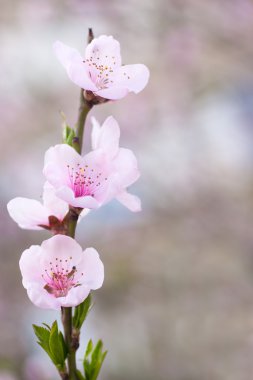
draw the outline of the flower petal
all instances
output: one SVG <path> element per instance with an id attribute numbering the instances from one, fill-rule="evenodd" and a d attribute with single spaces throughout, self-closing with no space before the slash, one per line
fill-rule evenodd
<path id="1" fill-rule="evenodd" d="M 99 288 L 102 286 L 104 279 L 104 266 L 101 260 L 100 260 L 98 252 L 93 248 L 88 248 L 83 252 L 82 261 L 79 266 L 83 268 L 82 269 L 84 274 L 84 278 L 83 280 L 85 285 L 89 288 L 94 290 Z"/>
<path id="2" fill-rule="evenodd" d="M 103 98 L 111 100 L 116 100 L 120 99 L 124 97 L 128 94 L 129 90 L 125 87 L 124 87 L 116 85 L 115 86 L 111 86 L 107 88 L 95 91 L 93 92 L 97 95 Z"/>
<path id="3" fill-rule="evenodd" d="M 97 90 L 97 86 L 93 83 L 90 77 L 89 72 L 86 67 L 87 66 L 82 63 L 72 63 L 69 68 L 68 73 L 69 77 L 72 81 L 74 83 L 83 89 L 95 92 Z"/>
<path id="4" fill-rule="evenodd" d="M 64 260 L 69 259 L 70 255 L 76 265 L 80 262 L 82 254 L 82 250 L 80 245 L 76 241 L 70 237 L 63 235 L 55 235 L 49 239 L 44 241 L 41 245 L 41 254 L 42 258 L 40 262 L 41 265 L 47 267 L 52 262 L 56 259 L 60 259 Z"/>
<path id="5" fill-rule="evenodd" d="M 44 205 L 48 210 L 49 215 L 53 215 L 55 216 L 61 221 L 63 220 L 68 211 L 69 207 L 68 203 L 64 201 L 56 196 L 54 187 L 48 182 L 44 183 L 43 200 Z"/>
<path id="6" fill-rule="evenodd" d="M 40 265 L 41 247 L 37 245 L 32 245 L 30 248 L 25 250 L 22 254 L 19 263 L 19 265 L 23 278 L 22 282 L 24 287 L 27 289 L 30 283 L 42 283 L 41 272 L 38 272 L 38 268 Z"/>
<path id="7" fill-rule="evenodd" d="M 62 305 L 62 303 L 61 298 L 56 298 L 50 295 L 40 284 L 36 283 L 31 283 L 27 289 L 27 293 L 29 298 L 36 306 L 41 308 L 43 309 L 47 309 L 60 310 Z"/>
<path id="8" fill-rule="evenodd" d="M 92 145 L 93 149 L 100 149 L 104 151 L 111 159 L 118 153 L 119 147 L 120 129 L 118 124 L 116 120 L 111 116 L 105 120 L 101 128 L 97 121 L 93 116 L 91 120 L 93 125 L 92 136 Z"/>
<path id="9" fill-rule="evenodd" d="M 99 139 L 101 127 L 96 118 L 92 116 L 91 119 L 92 127 L 91 138 L 91 142 L 92 148 L 93 150 L 98 149 L 99 145 Z"/>
<path id="10" fill-rule="evenodd" d="M 66 70 L 69 77 L 72 81 L 83 89 L 93 91 L 97 89 L 95 85 L 91 80 L 85 64 L 83 62 L 83 58 L 77 50 L 70 47 L 66 45 L 59 41 L 56 41 L 53 46 L 54 51 L 57 57 Z"/>
<path id="11" fill-rule="evenodd" d="M 43 228 L 38 225 L 49 225 L 48 216 L 50 215 L 45 207 L 39 202 L 35 200 L 26 198 L 17 197 L 12 200 L 7 204 L 7 208 L 10 215 L 13 220 L 18 224 L 20 228 L 25 229 L 40 230 Z"/>
<path id="12" fill-rule="evenodd" d="M 98 208 L 99 204 L 95 198 L 91 196 L 89 196 L 75 197 L 73 192 L 69 187 L 63 186 L 62 187 L 56 190 L 56 195 L 60 198 L 67 202 L 70 205 L 74 207 L 86 208 L 91 209 Z"/>
<path id="13" fill-rule="evenodd" d="M 123 148 L 120 148 L 118 154 L 114 160 L 114 170 L 116 171 L 117 175 L 117 181 L 118 185 L 124 188 L 128 187 L 138 179 L 140 175 L 138 168 L 137 161 L 135 156 L 131 150 Z"/>
<path id="14" fill-rule="evenodd" d="M 114 68 L 122 66 L 121 65 L 120 43 L 111 36 L 102 35 L 97 38 L 94 38 L 88 46 L 86 47 L 85 58 L 97 63 L 107 66 Z"/>
<path id="15" fill-rule="evenodd" d="M 131 211 L 133 212 L 137 212 L 141 211 L 141 200 L 136 196 L 127 192 L 128 191 L 125 191 L 116 197 L 116 199 Z"/>
<path id="16" fill-rule="evenodd" d="M 145 65 L 141 64 L 133 64 L 131 65 L 125 65 L 119 68 L 115 73 L 114 82 L 118 84 L 118 86 L 120 86 L 136 93 L 137 93 L 143 90 L 147 84 L 149 79 L 149 71 L 147 67 Z"/>
<path id="17" fill-rule="evenodd" d="M 50 184 L 57 188 L 64 184 L 69 185 L 69 167 L 75 167 L 81 161 L 81 157 L 73 148 L 66 144 L 60 144 L 55 146 L 48 149 L 45 154 L 44 166 L 43 173 L 47 179 Z"/>
<path id="18" fill-rule="evenodd" d="M 81 284 L 81 285 L 77 287 L 73 287 L 68 293 L 67 296 L 61 299 L 61 306 L 68 307 L 72 307 L 78 305 L 84 301 L 86 299 L 90 292 L 90 288 L 89 288 L 83 284 Z"/>
<path id="19" fill-rule="evenodd" d="M 56 41 L 53 45 L 53 49 L 58 59 L 63 66 L 67 69 L 69 68 L 69 67 L 73 62 L 78 63 L 83 61 L 82 57 L 79 52 L 75 49 L 68 46 L 60 41 Z"/>

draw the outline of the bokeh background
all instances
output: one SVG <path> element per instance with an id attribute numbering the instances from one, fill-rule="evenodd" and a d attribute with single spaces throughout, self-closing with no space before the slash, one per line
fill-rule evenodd
<path id="1" fill-rule="evenodd" d="M 43 182 L 42 172 L 44 151 L 61 140 L 61 110 L 66 114 L 68 122 L 73 126 L 77 115 L 79 89 L 71 83 L 52 52 L 52 43 L 58 39 L 84 52 L 88 27 L 93 27 L 95 35 L 111 34 L 121 42 L 123 63 L 144 63 L 150 68 L 151 78 L 148 87 L 140 95 L 130 95 L 123 100 L 95 107 L 91 113 L 101 122 L 111 114 L 119 121 L 121 128 L 121 145 L 133 149 L 138 158 L 142 176 L 131 190 L 140 196 L 143 202 L 143 213 L 133 214 L 115 201 L 87 216 L 78 227 L 77 239 L 83 247 L 93 246 L 100 252 L 106 268 L 105 284 L 95 295 L 95 305 L 88 318 L 79 357 L 88 338 L 102 338 L 109 351 L 100 380 L 251 380 L 253 375 L 253 212 L 253 0 L 154 0 L 102 1 L 60 0 L 1 0 L 0 25 L 0 108 L 1 122 L 0 145 L 0 196 L 1 256 L 0 275 L 0 380 L 55 380 L 58 376 L 44 353 L 36 344 L 31 323 L 51 322 L 58 317 L 57 313 L 38 309 L 30 303 L 22 286 L 18 263 L 21 252 L 32 244 L 39 244 L 50 235 L 45 232 L 21 231 L 7 214 L 6 203 L 13 197 L 22 196 L 40 199 Z M 85 137 L 85 150 L 89 150 L 91 125 L 88 118 Z"/>

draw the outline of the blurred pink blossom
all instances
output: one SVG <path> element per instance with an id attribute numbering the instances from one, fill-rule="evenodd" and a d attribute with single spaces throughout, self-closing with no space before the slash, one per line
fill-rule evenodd
<path id="1" fill-rule="evenodd" d="M 104 278 L 104 267 L 95 248 L 87 248 L 84 252 L 78 243 L 73 239 L 67 236 L 61 235 L 56 235 L 51 238 L 43 242 L 41 246 L 32 246 L 23 252 L 19 262 L 23 280 L 23 285 L 27 290 L 28 296 L 35 305 L 42 308 L 59 310 L 62 307 L 69 307 L 76 306 L 82 302 L 88 295 L 91 289 L 97 289 L 102 286 Z"/>
<path id="2" fill-rule="evenodd" d="M 46 360 L 47 359 L 42 356 L 38 355 L 32 355 L 27 358 L 24 364 L 24 379 L 27 380 L 52 380 L 56 379 L 57 375 L 56 370 L 52 363 Z"/>
<path id="3" fill-rule="evenodd" d="M 149 70 L 144 64 L 121 65 L 120 43 L 111 36 L 100 35 L 100 37 L 93 39 L 91 43 L 87 46 L 84 59 L 76 49 L 71 48 L 59 41 L 54 42 L 54 50 L 57 57 L 66 70 L 69 77 L 74 83 L 85 90 L 90 91 L 102 98 L 114 100 L 122 98 L 130 92 L 138 93 L 143 90 L 147 84 L 149 77 Z"/>
<path id="4" fill-rule="evenodd" d="M 4 372 L 0 372 L 0 380 L 16 380 L 16 377 L 15 377 L 10 373 L 6 371 L 2 371 Z"/>

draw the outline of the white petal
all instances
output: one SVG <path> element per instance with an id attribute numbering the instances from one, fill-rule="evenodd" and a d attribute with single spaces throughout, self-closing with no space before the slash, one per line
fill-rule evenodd
<path id="1" fill-rule="evenodd" d="M 33 283 L 28 287 L 27 292 L 28 296 L 33 303 L 38 307 L 45 309 L 61 310 L 61 299 L 63 298 L 56 298 L 50 294 L 45 290 L 43 286 L 37 283 Z"/>
<path id="2" fill-rule="evenodd" d="M 104 266 L 101 260 L 100 260 L 98 252 L 93 248 L 87 248 L 83 253 L 82 260 L 80 264 L 80 270 L 84 273 L 83 277 L 84 278 L 80 277 L 80 281 L 84 280 L 83 281 L 83 282 L 88 288 L 93 289 L 97 289 L 101 287 L 103 283 L 104 279 Z"/>
<path id="3" fill-rule="evenodd" d="M 129 186 L 133 183 L 139 178 L 140 174 L 138 168 L 137 160 L 135 156 L 131 150 L 123 148 L 120 148 L 117 157 L 113 160 L 115 172 L 117 173 L 117 180 L 118 184 L 120 187 L 125 188 Z"/>
<path id="4" fill-rule="evenodd" d="M 99 125 L 95 118 L 92 118 L 93 128 L 93 138 L 95 145 L 97 149 L 102 149 L 111 159 L 118 153 L 119 147 L 120 129 L 118 124 L 116 120 L 111 116 L 106 119 L 101 128 L 98 128 Z"/>
<path id="5" fill-rule="evenodd" d="M 141 200 L 136 196 L 127 192 L 128 191 L 125 191 L 116 197 L 116 199 L 131 211 L 133 212 L 137 212 L 141 211 Z"/>
<path id="6" fill-rule="evenodd" d="M 97 90 L 97 86 L 93 83 L 87 70 L 85 65 L 82 63 L 74 63 L 70 65 L 68 72 L 69 77 L 73 82 L 74 83 L 83 89 L 95 92 Z"/>
<path id="7" fill-rule="evenodd" d="M 63 66 L 64 66 L 67 70 L 71 64 L 71 63 L 76 62 L 74 63 L 79 63 L 83 61 L 83 59 L 79 52 L 75 49 L 68 46 L 60 41 L 56 41 L 53 45 L 53 49 L 58 59 Z"/>
<path id="8" fill-rule="evenodd" d="M 87 71 L 82 57 L 78 51 L 66 45 L 59 41 L 56 41 L 53 46 L 54 51 L 57 57 L 66 70 L 69 77 L 75 84 L 82 88 L 86 90 L 92 90 L 90 91 L 96 90 L 96 86 L 94 84 L 91 80 Z"/>
<path id="9" fill-rule="evenodd" d="M 61 305 L 65 307 L 71 307 L 76 306 L 83 302 L 86 299 L 90 292 L 90 288 L 84 285 L 80 285 L 82 286 L 73 287 L 68 293 L 66 297 L 62 297 L 61 300 Z"/>
<path id="10" fill-rule="evenodd" d="M 137 93 L 143 90 L 146 85 L 147 85 L 149 78 L 149 71 L 147 67 L 145 65 L 141 64 L 133 64 L 131 65 L 125 65 L 119 68 L 115 75 L 114 79 L 115 85 L 117 84 L 119 86 L 126 88 L 130 91 Z"/>
<path id="11" fill-rule="evenodd" d="M 46 208 L 39 202 L 35 200 L 25 198 L 17 197 L 12 200 L 7 204 L 7 208 L 9 213 L 11 217 L 21 228 L 26 229 L 38 230 L 43 229 L 38 225 L 49 225 L 48 218 L 49 214 Z"/>
<path id="12" fill-rule="evenodd" d="M 60 198 L 67 202 L 70 205 L 74 207 L 87 208 L 91 209 L 98 208 L 99 204 L 95 198 L 91 196 L 75 197 L 73 191 L 69 188 L 65 186 L 62 187 L 56 190 L 56 195 Z"/>
<path id="13" fill-rule="evenodd" d="M 63 220 L 65 216 L 68 211 L 69 207 L 68 203 L 64 201 L 56 196 L 54 187 L 48 182 L 47 181 L 44 185 L 43 199 L 44 205 L 48 210 L 49 215 L 53 215 L 55 216 L 61 221 Z"/>
<path id="14" fill-rule="evenodd" d="M 92 149 L 94 150 L 98 148 L 100 132 L 101 127 L 99 123 L 98 122 L 95 117 L 91 117 L 92 129 L 91 137 L 91 141 Z"/>
<path id="15" fill-rule="evenodd" d="M 75 167 L 81 161 L 81 157 L 75 150 L 75 149 L 66 144 L 60 144 L 55 146 L 48 149 L 45 154 L 44 165 L 43 173 L 50 184 L 57 188 L 64 184 L 68 185 L 70 180 L 69 173 L 69 168 Z"/>
<path id="16" fill-rule="evenodd" d="M 95 91 L 93 92 L 97 95 L 103 98 L 111 100 L 116 100 L 121 99 L 127 95 L 129 91 L 126 87 L 118 86 L 119 85 L 115 85 L 107 88 Z"/>
<path id="17" fill-rule="evenodd" d="M 70 264 L 71 267 L 73 262 L 75 266 L 81 261 L 82 250 L 81 246 L 72 238 L 64 235 L 56 235 L 51 238 L 42 242 L 41 247 L 41 253 L 42 257 L 41 261 L 41 265 L 45 267 L 45 269 L 50 269 L 50 262 L 54 262 L 54 260 L 69 260 L 70 256 L 72 258 Z"/>
<path id="18" fill-rule="evenodd" d="M 22 254 L 19 263 L 20 268 L 22 276 L 23 276 L 23 286 L 27 289 L 30 283 L 39 282 L 41 282 L 41 272 L 39 266 L 41 251 L 41 247 L 37 245 L 32 245 L 30 248 L 25 250 Z"/>
<path id="19" fill-rule="evenodd" d="M 92 59 L 93 62 L 106 66 L 114 68 L 113 69 L 121 66 L 120 43 L 111 36 L 102 35 L 97 38 L 94 38 L 90 44 L 86 47 L 85 58 L 88 59 Z"/>

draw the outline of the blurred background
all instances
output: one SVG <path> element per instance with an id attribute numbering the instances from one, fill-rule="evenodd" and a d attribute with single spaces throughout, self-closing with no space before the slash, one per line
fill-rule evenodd
<path id="1" fill-rule="evenodd" d="M 36 345 L 31 323 L 51 322 L 59 316 L 56 312 L 39 310 L 29 301 L 22 285 L 18 262 L 23 250 L 50 237 L 49 233 L 20 230 L 7 214 L 6 203 L 17 196 L 40 199 L 44 180 L 42 174 L 44 152 L 61 139 L 61 110 L 66 114 L 68 122 L 73 126 L 77 116 L 79 88 L 70 82 L 52 51 L 52 43 L 58 39 L 84 53 L 88 27 L 93 27 L 95 35 L 111 34 L 120 41 L 124 63 L 145 63 L 151 70 L 149 86 L 140 95 L 131 95 L 120 101 L 95 107 L 91 113 L 102 123 L 107 116 L 114 115 L 121 127 L 121 146 L 132 148 L 137 155 L 142 176 L 130 190 L 141 197 L 144 211 L 135 215 L 115 201 L 87 216 L 78 226 L 77 239 L 84 247 L 93 246 L 100 252 L 106 271 L 104 287 L 94 295 L 95 305 L 87 321 L 78 356 L 80 365 L 85 344 L 89 338 L 102 338 L 109 351 L 100 379 L 108 380 L 250 380 L 253 372 L 253 147 L 253 0 L 139 0 L 118 1 L 44 0 L 1 0 L 0 25 L 0 112 L 1 116 L 0 163 L 1 178 L 0 187 L 1 262 L 0 271 L 0 380 L 55 380 L 58 376 L 43 351 Z M 88 117 L 85 138 L 85 150 L 89 150 L 91 125 Z"/>

